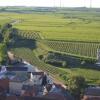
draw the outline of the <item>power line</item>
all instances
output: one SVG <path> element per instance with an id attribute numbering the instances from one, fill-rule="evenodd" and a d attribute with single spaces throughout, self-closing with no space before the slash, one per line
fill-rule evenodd
<path id="1" fill-rule="evenodd" d="M 92 8 L 92 0 L 90 0 L 90 8 Z"/>
<path id="2" fill-rule="evenodd" d="M 55 0 L 53 0 L 53 6 L 56 7 L 55 2 Z"/>
<path id="3" fill-rule="evenodd" d="M 60 8 L 62 5 L 62 1 L 60 0 Z"/>
<path id="4" fill-rule="evenodd" d="M 84 0 L 84 7 L 86 7 L 86 0 Z"/>

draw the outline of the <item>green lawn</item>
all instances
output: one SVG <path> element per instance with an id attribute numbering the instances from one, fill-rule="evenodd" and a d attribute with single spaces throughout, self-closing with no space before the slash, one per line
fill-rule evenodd
<path id="1" fill-rule="evenodd" d="M 65 72 L 70 73 L 70 75 L 80 75 L 84 77 L 85 77 L 85 78 L 89 84 L 100 84 L 100 71 L 90 69 L 78 68 L 66 69 L 62 69 L 61 67 L 61 70 Z"/>

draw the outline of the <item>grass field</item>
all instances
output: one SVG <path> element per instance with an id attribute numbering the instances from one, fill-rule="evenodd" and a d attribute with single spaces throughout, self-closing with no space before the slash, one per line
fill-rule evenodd
<path id="1" fill-rule="evenodd" d="M 6 17 L 4 13 L 0 13 L 0 25 L 2 25 L 6 23 L 8 23 L 12 20 L 7 16 Z"/>

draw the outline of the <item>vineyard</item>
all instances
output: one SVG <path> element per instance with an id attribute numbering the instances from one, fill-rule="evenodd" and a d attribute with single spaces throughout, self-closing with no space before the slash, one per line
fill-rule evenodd
<path id="1" fill-rule="evenodd" d="M 18 35 L 24 38 L 29 39 L 33 39 L 38 40 L 43 43 L 47 46 L 53 50 L 66 53 L 67 54 L 79 56 L 83 57 L 92 58 L 96 59 L 97 57 L 97 50 L 100 49 L 100 43 L 98 42 L 84 42 L 70 41 L 59 41 L 55 40 L 57 41 L 51 40 L 45 40 L 42 35 L 38 32 L 31 31 L 27 30 L 19 30 L 18 33 Z"/>
<path id="2" fill-rule="evenodd" d="M 15 54 L 17 58 L 21 58 L 26 61 L 27 61 L 33 65 L 37 67 L 41 70 L 45 71 L 51 75 L 55 80 L 56 78 L 56 81 L 60 81 L 64 83 L 66 83 L 66 82 L 70 77 L 70 75 L 75 74 L 75 75 L 78 74 L 84 76 L 89 84 L 99 84 L 100 77 L 98 77 L 100 73 L 98 72 L 100 71 L 89 69 L 88 70 L 83 68 L 82 69 L 78 68 L 68 69 L 69 68 L 64 69 L 62 68 L 58 68 L 56 67 L 45 63 L 38 58 L 39 55 L 46 53 L 50 50 L 61 51 L 59 52 L 64 52 L 68 53 L 73 54 L 79 55 L 78 52 L 80 52 L 81 51 L 77 51 L 77 49 L 78 48 L 83 47 L 79 45 L 83 45 L 83 46 L 87 47 L 86 51 L 84 51 L 84 55 L 87 51 L 89 52 L 89 49 L 91 52 L 92 47 L 93 49 L 95 53 L 94 52 L 94 57 L 96 57 L 95 54 L 96 56 L 96 51 L 95 47 L 98 48 L 99 48 L 99 43 L 95 43 L 91 44 L 93 43 L 71 42 L 56 41 L 52 41 L 41 39 L 41 36 L 38 34 L 34 34 L 35 33 L 33 31 L 29 31 L 29 34 L 28 33 L 28 31 L 21 31 L 17 33 L 19 34 L 18 35 L 25 38 L 23 41 L 23 39 L 15 43 L 15 44 L 11 49 L 11 51 Z M 34 49 L 34 46 L 32 47 L 33 49 L 28 48 L 35 44 L 36 43 L 31 41 L 35 39 L 36 41 L 37 48 Z M 83 50 L 84 48 L 84 47 L 80 49 L 78 49 L 78 50 Z M 33 34 L 31 37 L 30 38 L 30 34 Z M 77 52 L 78 53 L 76 54 L 75 49 Z M 20 48 L 17 47 L 20 45 Z M 83 56 L 83 55 L 79 54 L 82 56 Z M 89 55 L 90 54 L 92 53 L 89 53 Z M 26 33 L 27 35 L 25 35 Z M 68 48 L 69 46 L 69 50 Z M 83 54 L 82 51 L 81 52 Z M 39 38 L 36 38 L 37 37 Z M 50 49 L 51 48 L 53 49 Z"/>
<path id="3" fill-rule="evenodd" d="M 87 57 L 90 58 L 88 57 L 92 58 L 96 58 L 97 56 L 97 50 L 100 49 L 100 43 L 95 43 L 89 42 L 91 43 L 87 42 L 89 43 L 85 42 L 76 42 L 72 41 L 74 42 L 70 42 L 56 41 L 45 41 L 43 42 L 51 48 L 57 51 L 64 52 L 69 54 L 73 54 L 74 55 Z"/>
<path id="4" fill-rule="evenodd" d="M 15 49 L 10 50 L 14 53 L 17 58 L 23 58 L 23 60 L 27 61 L 31 64 L 39 68 L 40 70 L 48 72 L 50 75 L 51 73 L 51 76 L 55 77 L 59 80 L 61 81 L 61 79 L 59 77 L 60 74 L 65 74 L 68 78 L 68 73 L 64 72 L 66 71 L 61 71 L 61 70 L 55 67 L 48 65 L 47 65 L 39 60 L 38 57 L 37 58 L 35 52 L 31 50 L 28 48 L 19 48 L 21 49 L 17 48 Z"/>
<path id="5" fill-rule="evenodd" d="M 42 37 L 41 36 L 39 32 L 37 31 L 38 32 L 34 31 L 23 30 L 19 30 L 18 33 L 18 35 L 22 37 L 23 38 L 32 39 L 36 39 L 34 40 L 40 39 L 40 41 Z"/>
<path id="6" fill-rule="evenodd" d="M 88 83 L 93 84 L 99 84 L 100 82 L 99 83 L 100 78 L 100 74 L 99 71 L 93 70 L 82 69 L 78 68 L 72 69 L 65 69 L 57 68 L 53 66 L 43 63 L 45 62 L 40 61 L 38 57 L 36 55 L 35 51 L 33 51 L 28 48 L 14 48 L 16 49 L 12 49 L 12 51 L 16 56 L 16 57 L 20 58 L 24 58 L 22 59 L 25 60 L 32 64 L 32 65 L 36 66 L 40 69 L 47 72 L 54 78 L 58 81 L 60 81 L 66 83 L 66 80 L 71 77 L 69 76 L 73 74 L 78 74 L 84 76 L 86 79 Z"/>
<path id="7" fill-rule="evenodd" d="M 70 77 L 70 75 L 75 75 L 77 74 L 85 77 L 85 78 L 89 84 L 99 84 L 100 82 L 100 75 L 99 71 L 91 69 L 79 68 L 72 68 L 74 69 L 67 68 L 63 68 L 59 67 L 59 68 L 49 64 L 47 64 L 41 60 L 39 59 L 39 55 L 46 53 L 49 51 L 53 50 L 54 51 L 64 52 L 69 54 L 73 54 L 78 56 L 82 56 L 96 58 L 97 50 L 98 49 L 100 48 L 100 44 L 95 42 L 96 43 L 82 42 L 76 42 L 72 41 L 72 42 L 65 41 L 47 40 L 44 38 L 42 38 L 41 34 L 39 32 L 24 30 L 19 30 L 18 33 L 20 40 L 15 42 L 15 43 L 10 49 L 15 55 L 17 58 L 21 58 L 26 61 L 44 71 L 50 74 L 54 79 L 54 80 L 59 81 L 66 84 L 67 81 Z M 34 46 L 35 45 L 37 46 Z"/>

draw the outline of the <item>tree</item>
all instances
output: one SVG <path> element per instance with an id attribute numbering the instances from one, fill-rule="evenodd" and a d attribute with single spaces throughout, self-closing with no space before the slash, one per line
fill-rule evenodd
<path id="1" fill-rule="evenodd" d="M 0 63 L 2 64 L 3 62 L 3 65 L 6 60 L 7 58 L 7 49 L 5 44 L 1 43 L 0 44 Z"/>
<path id="2" fill-rule="evenodd" d="M 10 30 L 6 30 L 5 35 L 4 33 L 4 38 L 3 42 L 6 44 L 8 44 L 10 40 Z"/>
<path id="3" fill-rule="evenodd" d="M 12 28 L 12 24 L 8 23 L 4 23 L 6 24 L 2 25 L 2 30 L 5 29 L 3 30 L 10 28 Z"/>
<path id="4" fill-rule="evenodd" d="M 3 38 L 3 42 L 6 44 L 10 44 L 9 43 L 12 38 L 14 29 L 13 29 L 11 24 L 7 23 L 3 25 L 1 29 L 1 37 Z"/>
<path id="5" fill-rule="evenodd" d="M 81 99 L 80 98 L 80 96 L 84 90 L 86 86 L 86 82 L 84 77 L 77 75 L 73 76 L 71 76 L 67 83 L 68 88 L 71 93 L 75 98 L 77 100 Z"/>

